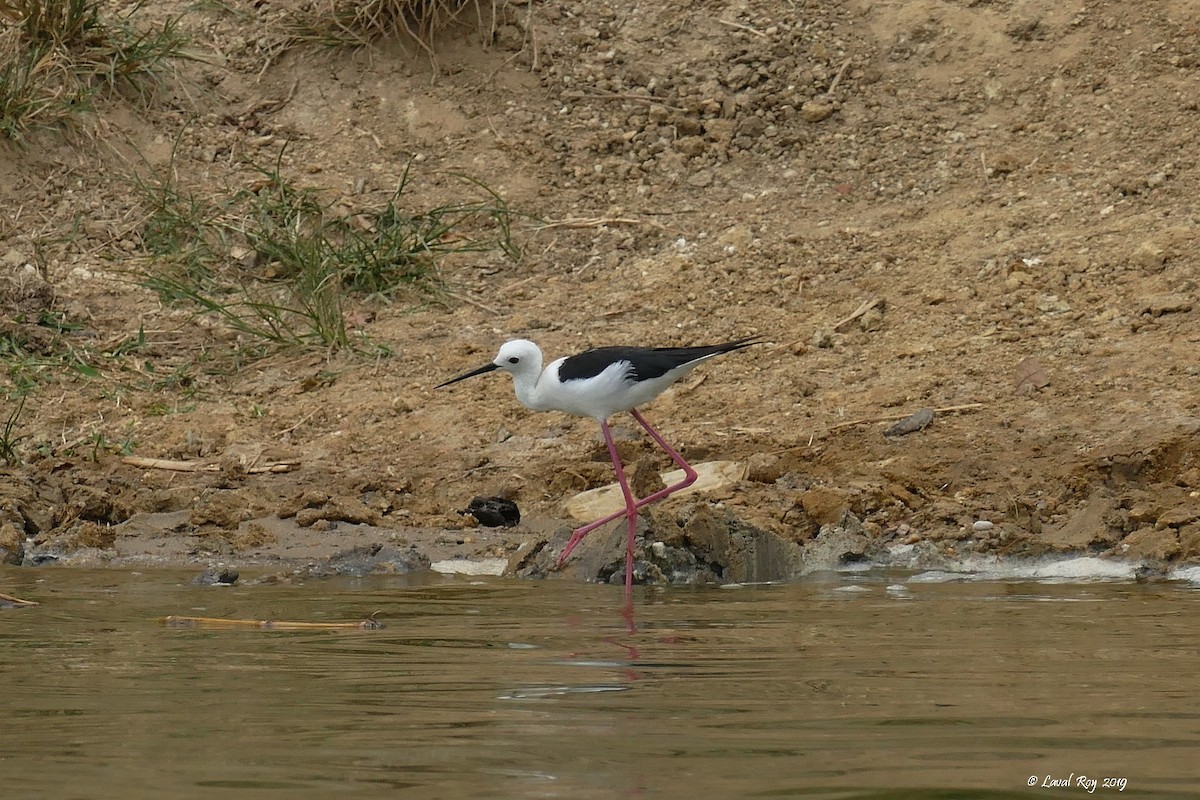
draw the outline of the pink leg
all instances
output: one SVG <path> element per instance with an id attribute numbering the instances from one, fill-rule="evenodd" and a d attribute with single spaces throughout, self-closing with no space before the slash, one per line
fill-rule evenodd
<path id="1" fill-rule="evenodd" d="M 669 456 L 686 473 L 683 480 L 633 503 L 633 514 L 639 508 L 662 499 L 693 484 L 697 479 L 697 472 L 675 451 L 635 408 L 630 413 Z M 573 550 L 586 535 L 603 525 L 631 512 L 627 504 L 626 508 L 615 512 L 575 530 L 558 560 L 559 565 L 565 562 Z M 623 472 L 606 424 L 602 422 L 602 426 L 620 481 L 624 483 Z"/>
<path id="2" fill-rule="evenodd" d="M 637 507 L 623 469 L 616 446 L 613 440 L 607 422 L 600 421 L 601 429 L 611 457 L 616 475 L 626 503 L 627 529 L 626 576 L 625 585 L 627 598 L 631 600 L 633 565 L 637 518 Z"/>

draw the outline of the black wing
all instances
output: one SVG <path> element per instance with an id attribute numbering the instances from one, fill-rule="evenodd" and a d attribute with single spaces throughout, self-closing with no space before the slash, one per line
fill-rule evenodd
<path id="1" fill-rule="evenodd" d="M 702 346 L 667 348 L 645 348 L 614 346 L 591 349 L 567 358 L 559 367 L 558 376 L 560 380 L 583 380 L 597 376 L 614 363 L 625 362 L 630 364 L 629 377 L 635 382 L 657 378 L 678 367 L 718 355 L 747 347 L 759 342 L 756 336 L 723 344 Z"/>

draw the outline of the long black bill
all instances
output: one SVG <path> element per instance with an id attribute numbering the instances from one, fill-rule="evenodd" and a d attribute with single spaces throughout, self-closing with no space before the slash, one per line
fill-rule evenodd
<path id="1" fill-rule="evenodd" d="M 498 365 L 494 363 L 489 364 L 440 384 L 434 388 L 441 388 L 478 375 L 484 374 L 497 369 Z"/>

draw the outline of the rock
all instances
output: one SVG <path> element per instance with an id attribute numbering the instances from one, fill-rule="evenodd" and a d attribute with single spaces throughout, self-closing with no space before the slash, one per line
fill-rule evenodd
<path id="1" fill-rule="evenodd" d="M 1178 538 L 1180 545 L 1180 558 L 1186 561 L 1192 562 L 1200 560 L 1200 523 L 1193 523 L 1185 526 L 1178 531 Z"/>
<path id="2" fill-rule="evenodd" d="M 757 116 L 749 116 L 742 120 L 738 127 L 738 131 L 739 135 L 747 136 L 752 138 L 761 136 L 767 127 L 763 119 Z"/>
<path id="3" fill-rule="evenodd" d="M 378 524 L 380 515 L 357 498 L 336 496 L 329 499 L 325 504 L 318 508 L 305 508 L 297 512 L 295 516 L 296 522 L 303 527 L 309 527 L 320 521 L 347 522 L 353 524 Z"/>
<path id="4" fill-rule="evenodd" d="M 1131 507 L 1128 512 L 1128 519 L 1130 523 L 1140 526 L 1154 523 L 1161 512 L 1156 508 L 1142 504 L 1138 504 Z"/>
<path id="5" fill-rule="evenodd" d="M 482 525 L 486 527 L 514 527 L 520 522 L 521 515 L 516 503 L 504 497 L 488 497 L 478 496 L 472 499 L 467 509 L 459 513 L 472 515 Z"/>
<path id="6" fill-rule="evenodd" d="M 1035 296 L 1034 303 L 1036 309 L 1043 313 L 1060 313 L 1072 310 L 1070 304 L 1056 296 L 1058 295 L 1047 293 L 1040 293 Z"/>
<path id="7" fill-rule="evenodd" d="M 934 420 L 934 410 L 927 408 L 923 408 L 887 428 L 883 433 L 885 438 L 897 437 L 922 430 Z"/>
<path id="8" fill-rule="evenodd" d="M 832 105 L 825 102 L 815 100 L 811 100 L 804 103 L 801 107 L 801 117 L 807 122 L 814 123 L 823 121 L 829 118 L 834 113 L 834 109 Z"/>
<path id="9" fill-rule="evenodd" d="M 1131 254 L 1130 259 L 1133 264 L 1143 269 L 1151 271 L 1159 271 L 1164 265 L 1167 257 L 1165 248 L 1152 241 L 1146 241 L 1138 245 Z"/>
<path id="10" fill-rule="evenodd" d="M 780 458 L 774 454 L 764 453 L 755 453 L 747 460 L 747 480 L 759 483 L 775 483 L 783 474 Z"/>
<path id="11" fill-rule="evenodd" d="M 1190 523 L 1200 520 L 1200 507 L 1192 506 L 1184 506 L 1167 510 L 1158 517 L 1154 524 L 1154 529 L 1161 530 L 1167 528 L 1179 528 Z"/>
<path id="12" fill-rule="evenodd" d="M 200 500 L 190 511 L 189 519 L 190 525 L 199 526 L 209 524 L 228 530 L 236 529 L 240 523 L 252 517 L 247 503 L 237 494 L 226 492 L 217 492 Z"/>
<path id="13" fill-rule="evenodd" d="M 196 585 L 232 585 L 236 583 L 240 576 L 237 570 L 225 567 L 214 567 L 205 570 L 193 578 L 192 583 Z"/>
<path id="14" fill-rule="evenodd" d="M 484 575 L 501 576 L 506 573 L 508 565 L 508 559 L 502 558 L 488 558 L 484 559 L 447 559 L 434 562 L 430 564 L 431 571 L 443 574 L 458 574 L 472 576 Z"/>
<path id="15" fill-rule="evenodd" d="M 0 526 L 0 563 L 21 564 L 24 553 L 24 538 L 12 523 L 6 522 Z"/>
<path id="16" fill-rule="evenodd" d="M 701 560 L 711 563 L 726 564 L 729 558 L 730 542 L 729 526 L 727 521 L 718 518 L 706 503 L 699 506 L 683 527 L 682 532 L 683 541 Z"/>
<path id="17" fill-rule="evenodd" d="M 1172 529 L 1158 529 L 1146 527 L 1134 532 L 1125 537 L 1121 544 L 1121 549 L 1125 555 L 1129 557 L 1159 560 L 1168 560 L 1178 555 L 1180 551 L 1180 542 L 1178 533 Z"/>
<path id="18" fill-rule="evenodd" d="M 726 75 L 725 80 L 726 85 L 735 90 L 741 89 L 747 86 L 751 81 L 754 76 L 754 70 L 746 64 L 735 64 Z"/>
<path id="19" fill-rule="evenodd" d="M 972 528 L 975 532 L 985 532 L 990 531 L 995 527 L 993 522 L 985 520 L 978 520 L 973 523 Z"/>
<path id="20" fill-rule="evenodd" d="M 1139 300 L 1136 309 L 1136 314 L 1157 317 L 1172 313 L 1184 313 L 1192 310 L 1193 302 L 1190 297 L 1180 294 L 1164 294 L 1146 297 Z"/>
<path id="21" fill-rule="evenodd" d="M 1116 537 L 1107 520 L 1116 511 L 1116 503 L 1113 498 L 1102 492 L 1095 492 L 1089 499 L 1086 505 L 1074 513 L 1062 524 L 1045 530 L 1043 535 L 1045 544 L 1060 550 L 1082 550 L 1094 544 L 1111 544 Z"/>
<path id="22" fill-rule="evenodd" d="M 672 123 L 678 136 L 682 138 L 700 136 L 704 130 L 703 124 L 700 119 L 694 116 L 686 115 L 679 115 L 671 119 Z"/>
<path id="23" fill-rule="evenodd" d="M 846 564 L 863 560 L 871 550 L 871 541 L 864 535 L 860 521 L 852 515 L 846 515 L 842 523 L 823 526 L 816 537 L 804 546 L 803 557 L 807 570 L 820 570 L 835 569 Z"/>
<path id="24" fill-rule="evenodd" d="M 801 494 L 801 504 L 804 510 L 818 525 L 822 526 L 839 523 L 849 509 L 848 495 L 845 491 L 827 487 L 815 487 Z"/>
<path id="25" fill-rule="evenodd" d="M 686 136 L 679 139 L 675 144 L 676 150 L 687 157 L 692 158 L 699 156 L 704 152 L 707 146 L 704 140 L 698 136 Z"/>
<path id="26" fill-rule="evenodd" d="M 874 332 L 882 329 L 884 321 L 884 316 L 883 312 L 879 307 L 868 309 L 862 316 L 859 321 L 861 329 L 865 332 Z"/>
<path id="27" fill-rule="evenodd" d="M 732 141 L 735 127 L 733 120 L 725 119 L 709 119 L 704 122 L 704 130 L 707 137 L 718 144 L 725 145 Z"/>
<path id="28" fill-rule="evenodd" d="M 772 533 L 758 529 L 727 514 L 726 518 L 731 544 L 728 559 L 721 577 L 727 582 L 757 582 L 783 580 L 795 575 L 802 560 L 802 554 L 798 546 Z"/>

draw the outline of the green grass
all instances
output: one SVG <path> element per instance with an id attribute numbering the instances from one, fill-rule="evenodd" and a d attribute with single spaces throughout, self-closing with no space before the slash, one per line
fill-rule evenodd
<path id="1" fill-rule="evenodd" d="M 441 285 L 440 264 L 445 258 L 468 253 L 496 252 L 516 261 L 521 256 L 511 234 L 512 213 L 500 195 L 473 179 L 455 175 L 472 198 L 411 211 L 412 172 L 406 168 L 396 188 L 385 201 L 352 209 L 336 208 L 315 189 L 300 187 L 282 176 L 282 150 L 272 167 L 257 167 L 256 188 L 207 199 L 176 184 L 170 170 L 135 181 L 149 211 L 141 239 L 151 260 L 138 276 L 139 283 L 158 292 L 165 303 L 189 302 L 201 313 L 215 315 L 236 332 L 272 345 L 340 349 L 365 343 L 353 341 L 344 311 L 347 302 L 373 297 L 389 300 L 401 292 L 431 293 Z"/>
<path id="2" fill-rule="evenodd" d="M 11 388 L 6 391 L 9 396 L 18 396 L 26 394 L 49 378 L 50 374 L 65 371 L 81 377 L 94 378 L 101 374 L 93 364 L 91 355 L 68 341 L 58 332 L 52 335 L 48 342 L 33 338 L 21 329 L 21 321 L 17 319 L 17 324 L 0 332 L 0 368 L 3 368 Z"/>
<path id="3" fill-rule="evenodd" d="M 152 96 L 172 60 L 185 57 L 186 39 L 180 30 L 178 17 L 157 25 L 141 25 L 135 18 L 143 7 L 137 2 L 120 15 L 103 14 L 100 0 L 0 0 L 0 136 L 19 142 L 35 129 L 76 126 L 99 93 L 117 93 L 145 102 Z"/>
<path id="4" fill-rule="evenodd" d="M 23 394 L 14 400 L 10 398 L 8 402 L 13 404 L 2 429 L 0 429 L 0 460 L 8 466 L 18 466 L 21 462 L 19 449 L 20 442 L 26 437 L 16 434 L 18 422 L 23 411 L 26 398 Z"/>

